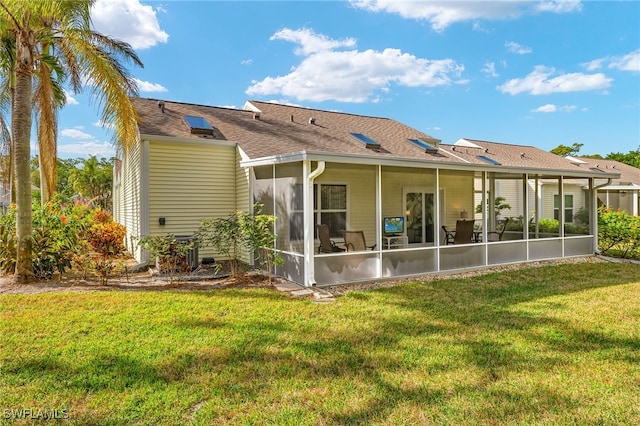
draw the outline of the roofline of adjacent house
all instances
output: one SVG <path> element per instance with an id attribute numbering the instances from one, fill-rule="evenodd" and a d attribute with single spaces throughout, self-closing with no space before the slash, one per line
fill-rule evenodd
<path id="1" fill-rule="evenodd" d="M 613 191 L 620 190 L 627 191 L 636 190 L 636 191 L 640 190 L 640 185 L 630 184 L 632 185 L 610 185 L 599 188 L 601 190 L 615 190 Z"/>
<path id="2" fill-rule="evenodd" d="M 401 158 L 396 157 L 386 158 L 376 156 L 356 154 L 341 154 L 312 151 L 300 151 L 291 153 L 270 156 L 241 161 L 240 166 L 246 167 L 287 163 L 307 160 L 316 161 L 324 160 L 332 162 L 365 165 L 378 165 L 423 168 L 433 169 L 433 168 L 454 170 L 485 171 L 504 173 L 523 173 L 549 175 L 559 175 L 575 177 L 596 178 L 620 178 L 620 173 L 597 172 L 599 173 L 578 170 L 562 169 L 524 168 L 460 163 L 443 161 L 434 162 L 423 159 Z"/>

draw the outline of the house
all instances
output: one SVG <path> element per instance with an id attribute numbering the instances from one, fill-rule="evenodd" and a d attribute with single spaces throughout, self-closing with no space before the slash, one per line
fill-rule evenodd
<path id="1" fill-rule="evenodd" d="M 639 202 L 640 200 L 640 169 L 614 160 L 597 159 L 581 157 L 574 160 L 579 161 L 591 168 L 620 173 L 620 177 L 611 181 L 610 183 L 598 189 L 598 201 L 599 205 L 626 212 L 635 216 L 640 216 Z"/>
<path id="2" fill-rule="evenodd" d="M 249 211 L 255 203 L 263 204 L 263 212 L 277 216 L 274 248 L 285 261 L 275 272 L 305 286 L 322 285 L 397 277 L 518 262 L 593 254 L 597 245 L 596 188 L 620 176 L 617 171 L 585 166 L 533 147 L 467 139 L 449 145 L 395 120 L 248 100 L 242 110 L 149 99 L 132 99 L 141 119 L 139 143 L 119 154 L 114 179 L 114 218 L 127 227 L 129 249 L 141 263 L 149 259 L 136 243 L 144 235 L 191 235 L 204 217 L 225 217 L 238 210 Z M 327 224 L 331 239 L 344 248 L 342 229 L 361 231 L 372 250 L 318 253 L 317 224 Z M 443 227 L 455 228 L 460 219 L 474 220 L 473 242 L 447 245 Z M 570 226 L 563 211 L 577 207 L 567 205 L 567 195 L 577 187 L 584 195 L 579 226 Z M 500 228 L 503 217 L 513 218 L 501 241 L 489 241 L 490 234 Z M 212 255 L 206 249 L 199 252 L 200 257 Z"/>

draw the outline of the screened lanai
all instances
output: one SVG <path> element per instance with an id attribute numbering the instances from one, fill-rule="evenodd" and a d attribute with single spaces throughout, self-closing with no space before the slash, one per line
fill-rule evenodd
<path id="1" fill-rule="evenodd" d="M 423 162 L 395 161 L 373 164 L 362 161 L 307 159 L 283 163 L 252 166 L 253 201 L 263 205 L 262 211 L 276 216 L 276 240 L 274 248 L 286 262 L 275 272 L 307 286 L 393 278 L 502 264 L 593 254 L 595 243 L 595 191 L 592 177 L 551 173 L 471 168 L 465 169 Z M 469 241 L 448 244 L 445 228 L 455 233 L 460 221 L 473 221 L 473 235 Z M 351 252 L 345 244 L 343 231 L 362 231 L 368 248 Z M 319 253 L 318 224 L 328 225 L 331 240 L 341 251 Z"/>

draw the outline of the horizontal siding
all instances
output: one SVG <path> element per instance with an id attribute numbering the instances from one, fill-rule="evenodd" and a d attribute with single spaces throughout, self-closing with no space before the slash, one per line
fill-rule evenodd
<path id="1" fill-rule="evenodd" d="M 237 200 L 235 192 L 237 177 L 236 147 L 181 144 L 177 146 L 172 144 L 157 142 L 150 142 L 149 153 L 149 211 L 150 235 L 164 235 L 170 233 L 177 235 L 189 235 L 194 233 L 203 219 L 226 217 L 235 212 Z M 217 255 L 208 248 L 200 249 L 200 257 Z M 159 217 L 164 217 L 167 222 L 164 226 L 159 225 Z"/>
<path id="2" fill-rule="evenodd" d="M 123 156 L 119 194 L 119 211 L 117 217 L 118 222 L 125 226 L 127 231 L 126 244 L 127 248 L 134 257 L 141 262 L 142 251 L 137 244 L 141 237 L 140 225 L 141 217 L 141 207 L 142 199 L 141 192 L 142 148 L 141 144 L 137 144 L 129 148 Z"/>
<path id="3" fill-rule="evenodd" d="M 347 166 L 335 164 L 327 165 L 325 172 L 315 180 L 316 183 L 347 184 L 347 228 L 350 230 L 363 230 L 367 244 L 374 244 L 376 240 L 376 234 L 377 230 L 376 221 L 376 167 L 356 166 Z"/>
<path id="4" fill-rule="evenodd" d="M 457 220 L 460 220 L 460 211 L 465 210 L 469 213 L 469 218 L 473 218 L 473 212 L 475 211 L 474 188 L 474 177 L 473 173 L 441 171 L 439 180 L 440 184 L 440 188 L 444 190 L 444 201 L 445 217 L 441 219 L 441 225 L 446 225 L 455 228 Z"/>

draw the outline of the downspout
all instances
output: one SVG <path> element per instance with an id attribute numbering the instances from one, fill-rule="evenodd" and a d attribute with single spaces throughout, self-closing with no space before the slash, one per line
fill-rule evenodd
<path id="1" fill-rule="evenodd" d="M 611 185 L 613 181 L 613 178 L 608 178 L 607 182 L 603 184 L 593 187 L 591 194 L 592 200 L 591 217 L 593 218 L 591 228 L 592 226 L 592 232 L 594 236 L 594 246 L 593 244 L 594 253 L 600 255 L 601 253 L 598 248 L 598 241 L 597 222 L 598 218 L 597 211 L 597 190 L 600 188 Z M 593 178 L 591 178 L 591 182 L 593 182 Z"/>
<path id="2" fill-rule="evenodd" d="M 314 209 L 313 202 L 313 197 L 311 193 L 315 178 L 322 174 L 325 170 L 326 165 L 325 161 L 318 161 L 317 168 L 307 176 L 304 194 L 304 234 L 305 248 L 304 252 L 305 264 L 305 286 L 310 287 L 316 285 L 315 276 L 314 253 L 314 241 L 313 218 L 312 214 Z M 304 165 L 310 168 L 310 161 L 305 161 Z"/>

